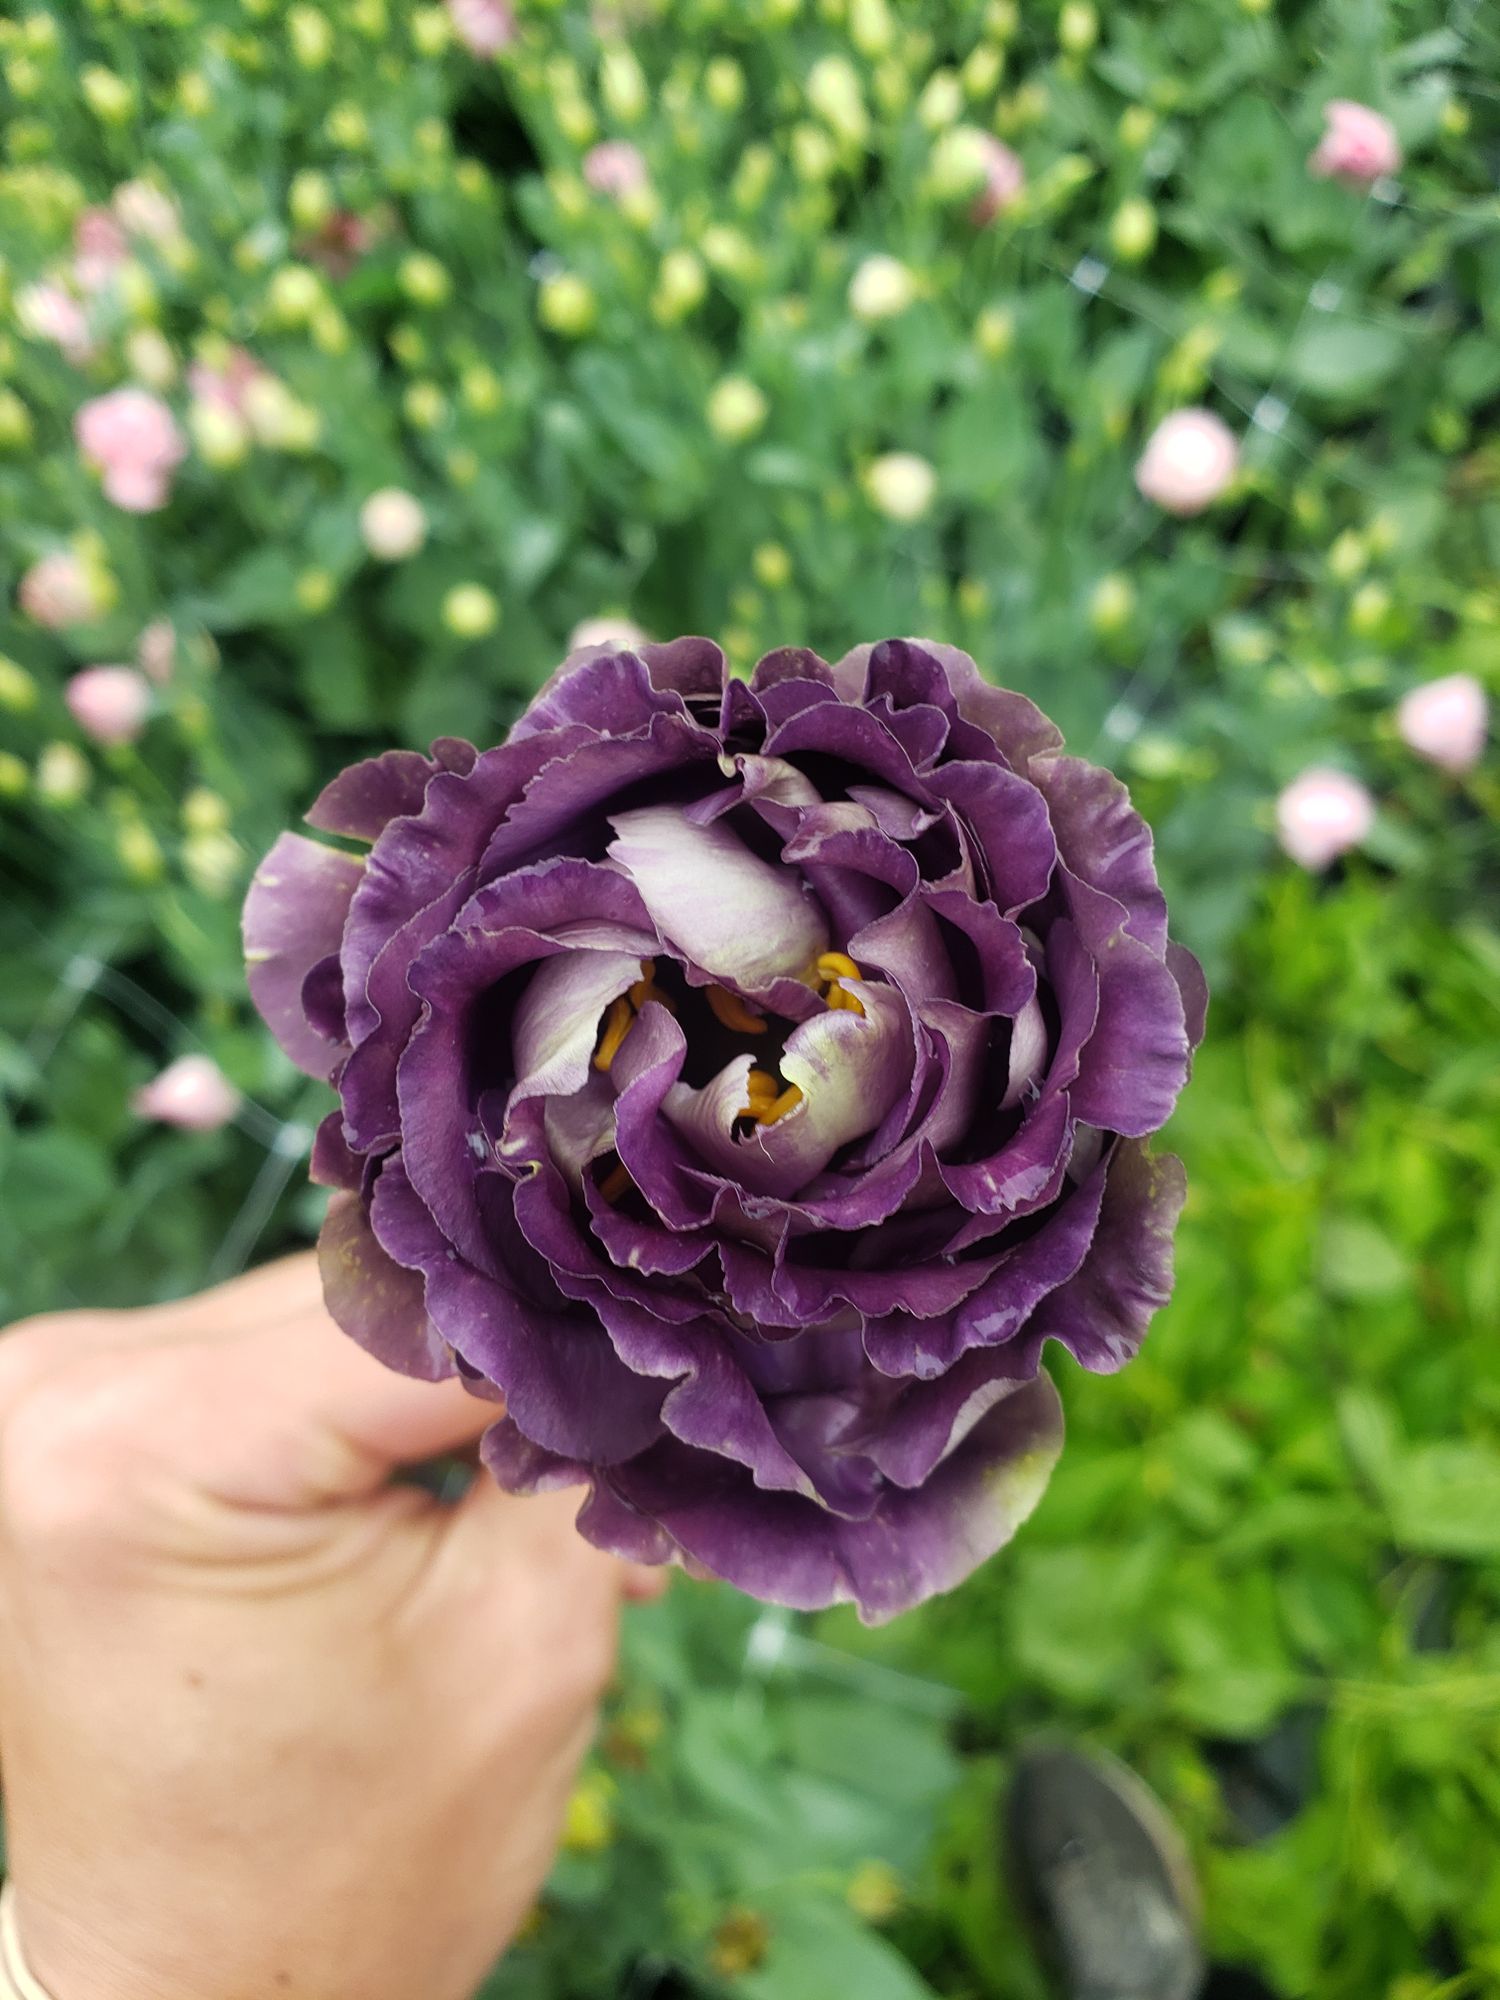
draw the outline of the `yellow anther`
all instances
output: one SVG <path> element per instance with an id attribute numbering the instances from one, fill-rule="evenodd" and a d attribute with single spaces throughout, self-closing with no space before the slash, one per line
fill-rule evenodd
<path id="1" fill-rule="evenodd" d="M 826 952 L 816 959 L 816 969 L 820 980 L 826 983 L 839 978 L 861 979 L 863 975 L 856 962 L 846 954 L 839 952 Z"/>
<path id="2" fill-rule="evenodd" d="M 753 1069 L 748 1073 L 745 1086 L 747 1101 L 737 1115 L 750 1118 L 757 1123 L 765 1125 L 774 1123 L 800 1102 L 803 1094 L 795 1084 L 778 1090 L 777 1081 L 768 1071 Z"/>
<path id="3" fill-rule="evenodd" d="M 675 1015 L 676 1009 L 666 992 L 654 983 L 655 959 L 644 959 L 640 961 L 642 977 L 629 988 L 627 997 L 632 1007 L 639 1012 L 648 1002 L 654 1001 L 662 1005 Z"/>
<path id="4" fill-rule="evenodd" d="M 633 1185 L 630 1174 L 621 1161 L 617 1162 L 615 1166 L 597 1185 L 599 1193 L 605 1202 L 612 1204 L 622 1197 Z"/>
<path id="5" fill-rule="evenodd" d="M 599 1043 L 593 1058 L 593 1067 L 600 1072 L 608 1072 L 617 1053 L 635 1020 L 635 1016 L 628 999 L 621 995 L 610 1004 Z"/>
<path id="6" fill-rule="evenodd" d="M 768 1107 L 757 1114 L 757 1122 L 763 1125 L 774 1124 L 801 1102 L 803 1094 L 799 1087 L 791 1085 L 781 1092 Z"/>
<path id="7" fill-rule="evenodd" d="M 705 989 L 705 998 L 716 1019 L 726 1028 L 734 1032 L 755 1035 L 767 1032 L 767 1021 L 753 1011 L 742 998 L 724 988 L 711 985 Z"/>

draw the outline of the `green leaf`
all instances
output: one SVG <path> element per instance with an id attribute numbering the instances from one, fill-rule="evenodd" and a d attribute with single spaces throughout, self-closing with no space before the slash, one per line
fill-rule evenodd
<path id="1" fill-rule="evenodd" d="M 1311 319 L 1292 346 L 1287 363 L 1289 374 L 1302 388 L 1336 401 L 1356 403 L 1387 383 L 1403 366 L 1407 346 L 1393 330 L 1368 323 L 1330 315 Z"/>
<path id="2" fill-rule="evenodd" d="M 1439 1442 L 1407 1451 L 1388 1484 L 1387 1501 L 1394 1539 L 1404 1549 L 1425 1554 L 1481 1558 L 1500 1555 L 1500 1450 L 1481 1442 Z"/>
<path id="3" fill-rule="evenodd" d="M 769 1910 L 770 1940 L 766 1957 L 758 1967 L 737 1977 L 733 1991 L 754 2000 L 830 2000 L 843 1993 L 856 2000 L 937 2000 L 932 1990 L 893 1947 L 836 1904 L 808 1900 L 787 1902 Z"/>

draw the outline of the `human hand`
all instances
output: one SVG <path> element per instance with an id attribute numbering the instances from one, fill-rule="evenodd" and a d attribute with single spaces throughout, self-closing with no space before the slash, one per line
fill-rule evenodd
<path id="1" fill-rule="evenodd" d="M 562 1812 L 613 1660 L 618 1599 L 656 1586 L 584 1544 L 571 1526 L 576 1495 L 513 1500 L 482 1479 L 452 1508 L 389 1478 L 394 1468 L 469 1445 L 498 1413 L 454 1383 L 420 1384 L 386 1371 L 330 1323 L 312 1257 L 292 1258 L 184 1303 L 129 1313 L 63 1315 L 29 1322 L 0 1337 L 0 1746 L 20 1937 L 36 1978 L 60 2000 L 461 2000 L 473 1991 L 528 1909 L 552 1859 Z"/>

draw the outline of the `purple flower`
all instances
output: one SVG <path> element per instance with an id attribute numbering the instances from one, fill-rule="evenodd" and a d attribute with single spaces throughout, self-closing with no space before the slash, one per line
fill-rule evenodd
<path id="1" fill-rule="evenodd" d="M 244 915 L 251 990 L 292 1060 L 336 1084 L 342 1104 L 319 1131 L 313 1172 L 335 1192 L 320 1246 L 329 1306 L 341 1325 L 391 1366 L 505 1400 L 483 1454 L 502 1485 L 517 1491 L 588 1481 L 579 1528 L 601 1547 L 724 1577 L 760 1597 L 806 1609 L 848 1599 L 877 1621 L 955 1584 L 1005 1541 L 1036 1504 L 1062 1443 L 1058 1402 L 1039 1355 L 1055 1339 L 1096 1372 L 1124 1365 L 1168 1291 L 1182 1170 L 1141 1143 L 1169 1116 L 1201 1034 L 1207 994 L 1195 960 L 1170 940 L 1148 832 L 1114 777 L 1064 753 L 1058 732 L 1026 698 L 989 686 L 954 648 L 900 639 L 860 648 L 835 665 L 795 647 L 772 653 L 742 683 L 707 639 L 577 654 L 542 691 L 502 746 L 481 753 L 454 739 L 356 764 L 322 792 L 308 820 L 368 853 L 284 834 L 258 873 Z"/>

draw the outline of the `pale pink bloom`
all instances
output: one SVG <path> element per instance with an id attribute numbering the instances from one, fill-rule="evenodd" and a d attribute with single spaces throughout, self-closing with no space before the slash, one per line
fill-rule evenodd
<path id="1" fill-rule="evenodd" d="M 1316 175 L 1337 179 L 1351 186 L 1366 189 L 1380 179 L 1397 173 L 1403 159 L 1397 134 L 1389 120 L 1371 108 L 1350 100 L 1333 100 L 1324 107 L 1326 130 L 1309 160 L 1310 170 Z"/>
<path id="2" fill-rule="evenodd" d="M 585 183 L 596 192 L 617 200 L 642 192 L 648 184 L 648 172 L 644 158 L 636 146 L 626 140 L 605 140 L 593 146 L 584 157 L 582 171 Z"/>
<path id="3" fill-rule="evenodd" d="M 18 591 L 19 607 L 35 622 L 52 630 L 87 623 L 99 616 L 104 607 L 95 584 L 86 566 L 71 551 L 55 550 L 39 558 L 22 576 Z"/>
<path id="4" fill-rule="evenodd" d="M 1456 673 L 1414 688 L 1401 700 L 1397 712 L 1397 728 L 1402 739 L 1416 754 L 1452 773 L 1461 774 L 1473 768 L 1482 755 L 1487 734 L 1489 706 L 1485 690 L 1471 674 Z"/>
<path id="5" fill-rule="evenodd" d="M 148 181 L 134 180 L 117 185 L 111 198 L 115 215 L 128 233 L 162 247 L 178 239 L 182 233 L 181 213 L 172 197 Z"/>
<path id="6" fill-rule="evenodd" d="M 368 497 L 361 508 L 359 518 L 361 534 L 369 552 L 378 559 L 389 562 L 400 561 L 418 552 L 424 544 L 427 531 L 427 518 L 421 503 L 403 488 L 382 488 Z"/>
<path id="7" fill-rule="evenodd" d="M 139 666 L 149 679 L 159 685 L 164 685 L 172 679 L 175 666 L 176 636 L 174 628 L 169 620 L 159 619 L 148 624 L 139 635 L 136 648 L 136 659 Z"/>
<path id="8" fill-rule="evenodd" d="M 1277 834 L 1284 851 L 1303 868 L 1319 873 L 1366 838 L 1374 823 L 1374 800 L 1365 786 L 1342 771 L 1331 767 L 1313 767 L 1304 771 L 1281 792 L 1276 805 Z"/>
<path id="9" fill-rule="evenodd" d="M 90 294 L 107 287 L 129 254 L 126 236 L 118 221 L 108 210 L 96 207 L 84 210 L 77 219 L 74 231 L 74 276 L 80 288 Z"/>
<path id="10" fill-rule="evenodd" d="M 1149 500 L 1180 517 L 1200 513 L 1225 491 L 1237 471 L 1239 452 L 1235 436 L 1215 413 L 1203 408 L 1185 408 L 1169 414 L 1154 430 L 1134 471 L 1138 490 Z"/>
<path id="11" fill-rule="evenodd" d="M 26 334 L 53 342 L 74 365 L 80 365 L 89 359 L 94 349 L 86 313 L 80 302 L 60 284 L 52 281 L 41 281 L 24 287 L 15 298 L 16 319 Z"/>
<path id="12" fill-rule="evenodd" d="M 513 41 L 516 29 L 514 13 L 506 0 L 447 0 L 448 10 L 455 32 L 473 55 L 485 59 L 492 57 Z"/>
<path id="13" fill-rule="evenodd" d="M 135 741 L 144 727 L 151 705 L 151 689 L 143 675 L 131 667 L 117 663 L 89 667 L 70 677 L 65 688 L 66 706 L 84 733 L 101 744 L 117 744 Z"/>
<path id="14" fill-rule="evenodd" d="M 132 1106 L 137 1115 L 193 1132 L 208 1132 L 220 1129 L 234 1118 L 242 1097 L 211 1058 L 200 1053 L 181 1056 L 133 1095 Z"/>
<path id="15" fill-rule="evenodd" d="M 579 621 L 570 635 L 567 648 L 569 655 L 583 648 L 603 647 L 629 649 L 648 642 L 649 635 L 635 622 L 622 616 L 602 616 Z"/>
<path id="16" fill-rule="evenodd" d="M 104 493 L 116 505 L 130 512 L 150 512 L 162 507 L 168 499 L 171 475 L 186 454 L 186 444 L 168 406 L 148 390 L 127 386 L 86 402 L 75 415 L 74 435 L 83 457 L 101 473 Z"/>
<path id="17" fill-rule="evenodd" d="M 976 226 L 985 227 L 1014 206 L 1025 184 L 1025 170 L 1020 158 L 1008 145 L 989 134 L 981 134 L 984 162 L 984 182 L 970 209 L 971 219 Z"/>
<path id="18" fill-rule="evenodd" d="M 222 365 L 216 366 L 198 359 L 187 370 L 188 384 L 194 398 L 218 406 L 241 418 L 245 417 L 247 394 L 257 382 L 270 378 L 270 373 L 245 347 L 231 347 Z"/>

